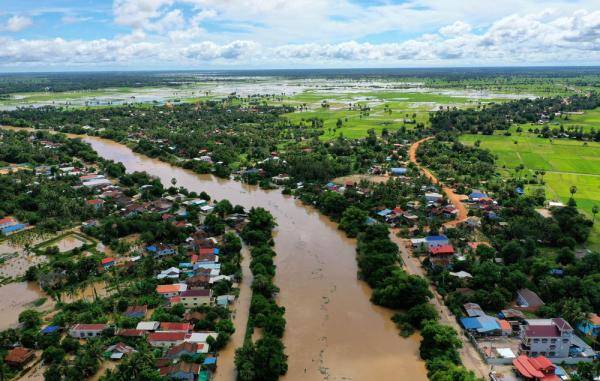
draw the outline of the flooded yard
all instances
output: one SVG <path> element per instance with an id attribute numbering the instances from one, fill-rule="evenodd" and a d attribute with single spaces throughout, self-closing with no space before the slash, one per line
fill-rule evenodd
<path id="1" fill-rule="evenodd" d="M 18 323 L 18 317 L 20 313 L 30 308 L 40 311 L 44 311 L 50 309 L 53 305 L 53 301 L 41 290 L 37 284 L 26 282 L 19 282 L 15 283 L 10 283 L 0 287 L 0 316 L 3 316 L 0 320 L 0 331 L 16 326 Z M 47 298 L 45 302 L 40 306 L 35 307 L 34 302 L 42 298 Z"/>

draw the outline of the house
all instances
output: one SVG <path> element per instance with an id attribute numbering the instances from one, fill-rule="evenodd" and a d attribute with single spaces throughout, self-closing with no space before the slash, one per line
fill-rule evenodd
<path id="1" fill-rule="evenodd" d="M 17 223 L 17 224 L 6 226 L 0 229 L 1 233 L 5 236 L 8 236 L 19 232 L 27 228 L 27 224 Z"/>
<path id="2" fill-rule="evenodd" d="M 227 306 L 235 301 L 235 295 L 221 295 L 216 297 L 216 304 L 220 306 L 227 307 Z"/>
<path id="3" fill-rule="evenodd" d="M 407 168 L 399 167 L 395 167 L 390 169 L 390 174 L 393 176 L 402 176 L 407 174 Z"/>
<path id="4" fill-rule="evenodd" d="M 116 336 L 125 337 L 142 337 L 146 335 L 147 331 L 140 330 L 136 329 L 118 329 L 115 333 Z"/>
<path id="5" fill-rule="evenodd" d="M 205 304 L 210 304 L 211 294 L 210 290 L 204 289 L 197 289 L 195 290 L 191 290 L 185 291 L 180 294 L 181 299 L 181 303 L 187 308 L 193 308 Z"/>
<path id="6" fill-rule="evenodd" d="M 525 289 L 521 289 L 517 291 L 517 295 L 516 300 L 517 308 L 523 310 L 532 312 L 536 312 L 541 307 L 545 304 L 541 299 L 536 293 L 529 289 Z"/>
<path id="7" fill-rule="evenodd" d="M 437 246 L 447 245 L 451 244 L 449 240 L 446 236 L 442 235 L 436 235 L 434 236 L 428 236 L 425 238 L 427 245 L 429 248 Z"/>
<path id="8" fill-rule="evenodd" d="M 451 264 L 451 260 L 454 254 L 454 249 L 452 245 L 446 244 L 447 245 L 434 246 L 430 246 L 428 251 L 429 255 L 429 260 L 433 266 L 447 267 Z"/>
<path id="9" fill-rule="evenodd" d="M 593 313 L 589 315 L 587 320 L 578 324 L 577 328 L 584 334 L 594 337 L 598 337 L 600 333 L 600 317 L 597 313 Z"/>
<path id="10" fill-rule="evenodd" d="M 427 242 L 426 238 L 412 238 L 411 240 L 410 238 L 411 244 L 413 249 L 422 249 L 426 247 L 427 243 Z"/>
<path id="11" fill-rule="evenodd" d="M 192 324 L 188 323 L 168 322 L 164 322 L 160 323 L 160 331 L 169 331 L 186 332 L 190 332 L 193 328 Z"/>
<path id="12" fill-rule="evenodd" d="M 202 364 L 203 367 L 208 369 L 215 370 L 217 365 L 217 358 L 212 356 L 205 358 Z"/>
<path id="13" fill-rule="evenodd" d="M 520 351 L 523 354 L 529 356 L 547 356 L 553 358 L 564 358 L 568 357 L 572 338 L 574 336 L 573 329 L 563 318 L 554 318 L 552 319 L 530 319 L 526 320 L 526 324 L 521 326 L 520 333 L 521 342 Z"/>
<path id="14" fill-rule="evenodd" d="M 178 359 L 182 356 L 185 355 L 192 357 L 196 357 L 200 354 L 208 353 L 209 348 L 208 344 L 185 342 L 184 343 L 177 345 L 173 347 L 168 350 L 165 356 L 166 357 L 173 360 Z"/>
<path id="15" fill-rule="evenodd" d="M 178 268 L 176 267 L 172 267 L 170 268 L 162 271 L 158 274 L 156 278 L 160 280 L 165 279 L 179 279 L 181 272 L 182 271 Z"/>
<path id="16" fill-rule="evenodd" d="M 194 311 L 192 312 L 186 312 L 184 315 L 183 320 L 194 324 L 199 321 L 203 320 L 206 316 L 206 314 L 201 312 Z"/>
<path id="17" fill-rule="evenodd" d="M 100 336 L 103 331 L 108 328 L 108 324 L 74 324 L 69 331 L 69 335 L 74 338 L 80 338 L 82 339 L 87 338 L 96 337 Z"/>
<path id="18" fill-rule="evenodd" d="M 534 357 L 529 357 L 521 354 L 520 356 L 513 360 L 513 364 L 518 374 L 527 380 L 542 381 L 559 381 L 562 379 L 555 374 L 556 368 L 549 359 L 544 356 Z"/>
<path id="19" fill-rule="evenodd" d="M 465 330 L 469 331 L 477 335 L 485 336 L 494 335 L 500 335 L 502 331 L 501 327 L 497 319 L 491 316 L 485 315 L 480 316 L 470 317 L 464 317 L 460 319 L 461 324 Z"/>
<path id="20" fill-rule="evenodd" d="M 137 306 L 129 306 L 123 314 L 125 316 L 130 318 L 139 319 L 144 318 L 148 310 L 147 305 L 139 305 Z"/>
<path id="21" fill-rule="evenodd" d="M 476 303 L 464 303 L 463 307 L 468 317 L 484 316 L 485 314 L 482 308 Z"/>
<path id="22" fill-rule="evenodd" d="M 185 280 L 186 285 L 187 283 L 188 289 L 192 289 L 205 288 L 209 287 L 211 278 L 210 279 L 210 275 L 203 274 L 199 274 L 191 277 Z"/>
<path id="23" fill-rule="evenodd" d="M 178 284 L 158 285 L 156 288 L 156 292 L 160 295 L 166 298 L 168 298 L 179 295 L 182 292 L 187 290 L 187 285 L 184 283 L 176 283 Z"/>
<path id="24" fill-rule="evenodd" d="M 443 195 L 440 194 L 435 192 L 429 192 L 425 193 L 425 198 L 428 203 L 432 203 L 441 202 L 443 199 Z"/>
<path id="25" fill-rule="evenodd" d="M 186 336 L 185 340 L 186 342 L 199 343 L 207 343 L 208 338 L 211 337 L 216 340 L 218 337 L 218 333 L 216 332 L 194 332 Z"/>
<path id="26" fill-rule="evenodd" d="M 180 344 L 184 342 L 188 334 L 185 332 L 165 332 L 158 331 L 149 334 L 147 339 L 149 344 L 154 347 L 169 348 Z"/>
<path id="27" fill-rule="evenodd" d="M 137 352 L 135 349 L 121 342 L 112 345 L 107 348 L 105 352 L 107 356 L 112 360 L 121 360 L 124 356 L 132 353 Z"/>
<path id="28" fill-rule="evenodd" d="M 473 202 L 478 202 L 481 200 L 487 199 L 488 197 L 486 194 L 478 191 L 474 191 L 470 194 L 469 195 L 469 200 Z"/>
<path id="29" fill-rule="evenodd" d="M 160 243 L 158 244 L 151 245 L 146 247 L 146 250 L 156 258 L 158 258 L 166 256 L 175 254 L 175 249 L 171 246 Z"/>
<path id="30" fill-rule="evenodd" d="M 92 207 L 97 210 L 101 209 L 102 208 L 104 204 L 104 200 L 100 199 L 93 199 L 91 200 L 87 200 L 86 203 L 87 205 Z"/>
<path id="31" fill-rule="evenodd" d="M 14 225 L 18 223 L 14 218 L 10 217 L 8 217 L 0 219 L 0 229 L 2 229 L 6 227 Z"/>
<path id="32" fill-rule="evenodd" d="M 449 274 L 460 279 L 463 279 L 472 278 L 472 275 L 469 273 L 465 271 L 459 271 L 457 272 L 450 272 Z"/>
<path id="33" fill-rule="evenodd" d="M 104 269 L 106 270 L 114 266 L 115 264 L 115 258 L 109 257 L 108 258 L 104 258 L 101 260 L 101 264 Z"/>
<path id="34" fill-rule="evenodd" d="M 22 367 L 35 358 L 35 354 L 34 350 L 22 347 L 15 347 L 8 352 L 4 360 L 9 366 L 16 367 Z"/>
<path id="35" fill-rule="evenodd" d="M 194 381 L 198 377 L 200 373 L 201 365 L 193 363 L 180 362 L 169 366 L 158 369 L 161 376 L 170 378 L 180 380 Z"/>
<path id="36" fill-rule="evenodd" d="M 47 335 L 57 333 L 61 331 L 61 327 L 57 325 L 51 325 L 42 329 L 41 332 L 43 335 Z"/>
<path id="37" fill-rule="evenodd" d="M 136 329 L 142 331 L 155 331 L 159 329 L 160 323 L 155 321 L 142 321 L 137 324 Z"/>

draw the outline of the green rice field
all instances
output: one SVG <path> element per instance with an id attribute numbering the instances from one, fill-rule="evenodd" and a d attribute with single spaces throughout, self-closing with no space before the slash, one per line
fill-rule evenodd
<path id="1" fill-rule="evenodd" d="M 534 136 L 530 134 L 523 134 L 519 136 L 512 136 L 494 135 L 490 136 L 478 135 L 461 135 L 461 141 L 466 144 L 473 144 L 479 140 L 481 148 L 490 149 L 497 157 L 497 164 L 501 172 L 514 172 L 515 167 L 521 164 L 532 174 L 536 170 L 545 171 L 544 179 L 547 199 L 567 202 L 570 196 L 569 190 L 572 185 L 577 187 L 575 198 L 579 208 L 591 218 L 591 210 L 594 205 L 600 206 L 600 143 L 558 139 L 552 141 Z M 597 222 L 588 241 L 591 248 L 600 249 L 600 222 Z"/>

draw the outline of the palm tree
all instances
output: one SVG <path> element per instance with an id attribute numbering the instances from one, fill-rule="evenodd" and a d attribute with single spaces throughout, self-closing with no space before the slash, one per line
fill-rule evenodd
<path id="1" fill-rule="evenodd" d="M 596 205 L 594 205 L 591 210 L 593 215 L 593 225 L 595 222 L 596 214 L 600 211 L 599 207 Z"/>
<path id="2" fill-rule="evenodd" d="M 571 197 L 572 199 L 574 195 L 577 191 L 577 187 L 575 186 L 571 186 L 569 191 L 570 191 Z"/>

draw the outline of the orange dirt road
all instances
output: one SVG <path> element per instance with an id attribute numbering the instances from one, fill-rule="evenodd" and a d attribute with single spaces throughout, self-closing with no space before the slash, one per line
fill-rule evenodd
<path id="1" fill-rule="evenodd" d="M 445 224 L 446 227 L 452 227 L 466 220 L 468 216 L 468 212 L 467 209 L 462 202 L 463 196 L 457 194 L 450 188 L 444 185 L 426 168 L 421 166 L 418 162 L 416 156 L 417 151 L 421 143 L 433 139 L 433 137 L 427 137 L 412 144 L 408 151 L 409 155 L 409 160 L 417 166 L 423 174 L 435 184 L 440 185 L 446 196 L 458 211 L 458 215 L 456 219 Z"/>

